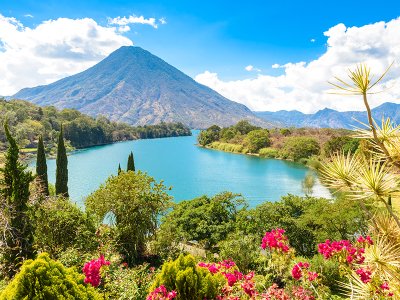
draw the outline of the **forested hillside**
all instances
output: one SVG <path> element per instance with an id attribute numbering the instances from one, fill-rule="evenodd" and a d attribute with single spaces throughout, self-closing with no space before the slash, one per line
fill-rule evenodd
<path id="1" fill-rule="evenodd" d="M 54 107 L 50 106 L 46 107 L 41 107 L 22 100 L 15 100 L 7 101 L 0 98 L 0 122 L 3 124 L 7 119 L 11 132 L 16 138 L 18 145 L 22 148 L 36 148 L 38 136 L 42 134 L 47 150 L 54 149 L 59 131 L 62 124 L 64 131 L 64 135 L 67 141 L 67 145 L 77 148 L 82 148 L 110 143 L 120 141 L 138 139 L 191 135 L 189 128 L 180 123 L 162 123 L 158 125 L 140 126 L 134 127 L 124 123 L 111 122 L 105 117 L 101 116 L 95 119 L 73 109 L 68 109 L 58 110 Z M 3 126 L 0 126 L 0 149 L 4 149 L 6 141 Z"/>

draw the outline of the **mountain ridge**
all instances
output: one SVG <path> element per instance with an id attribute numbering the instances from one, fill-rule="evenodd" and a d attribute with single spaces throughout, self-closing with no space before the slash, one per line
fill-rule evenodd
<path id="1" fill-rule="evenodd" d="M 254 111 L 255 114 L 261 118 L 267 119 L 271 122 L 279 123 L 283 126 L 288 127 L 312 127 L 321 128 L 325 127 L 336 128 L 345 128 L 350 129 L 362 126 L 359 122 L 367 123 L 367 115 L 366 111 L 350 111 L 340 112 L 329 108 L 325 108 L 313 114 L 307 114 L 294 110 L 289 111 L 285 110 L 275 111 L 277 112 L 263 111 Z M 389 117 L 394 123 L 399 124 L 400 122 L 400 104 L 390 102 L 386 102 L 370 110 L 374 118 L 378 123 L 382 118 L 382 116 Z"/>
<path id="2" fill-rule="evenodd" d="M 129 46 L 122 46 L 100 62 L 86 70 L 59 80 L 53 83 L 32 88 L 24 88 L 12 97 L 26 100 L 42 106 L 53 105 L 59 108 L 73 108 L 92 116 L 104 115 L 113 121 L 120 121 L 135 125 L 156 124 L 162 122 L 181 122 L 193 128 L 205 128 L 214 124 L 225 126 L 231 125 L 242 119 L 248 120 L 256 125 L 267 127 L 272 127 L 278 125 L 257 117 L 245 106 L 236 102 L 229 100 L 210 88 L 201 84 L 158 57 L 139 47 Z"/>

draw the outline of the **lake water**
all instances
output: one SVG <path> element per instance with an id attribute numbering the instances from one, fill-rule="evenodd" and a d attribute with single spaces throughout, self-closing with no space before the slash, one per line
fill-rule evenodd
<path id="1" fill-rule="evenodd" d="M 128 154 L 133 150 L 136 169 L 146 172 L 157 180 L 163 180 L 167 186 L 172 186 L 170 193 L 174 197 L 176 202 L 194 198 L 203 194 L 212 195 L 224 191 L 230 191 L 242 194 L 248 201 L 251 207 L 255 206 L 265 201 L 276 201 L 282 196 L 288 194 L 304 195 L 301 187 L 301 183 L 309 169 L 301 165 L 290 162 L 230 153 L 202 148 L 195 146 L 197 133 L 195 130 L 194 135 L 189 137 L 181 137 L 130 141 L 95 147 L 77 151 L 68 156 L 69 180 L 69 191 L 71 199 L 82 206 L 85 197 L 95 190 L 111 175 L 116 175 L 119 162 L 124 170 L 126 167 Z M 330 197 L 329 191 L 317 180 L 313 190 L 313 196 Z M 48 160 L 48 167 L 49 181 L 55 183 L 55 160 Z"/>

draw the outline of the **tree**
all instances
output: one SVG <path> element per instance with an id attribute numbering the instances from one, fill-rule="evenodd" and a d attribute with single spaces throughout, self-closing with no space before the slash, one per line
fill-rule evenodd
<path id="1" fill-rule="evenodd" d="M 60 133 L 59 134 L 57 154 L 56 163 L 56 193 L 57 195 L 61 195 L 65 197 L 69 197 L 68 190 L 68 163 L 65 145 L 64 142 L 63 133 L 63 129 L 61 125 Z"/>
<path id="2" fill-rule="evenodd" d="M 135 171 L 135 167 L 133 154 L 132 151 L 128 157 L 127 167 L 127 171 Z"/>
<path id="3" fill-rule="evenodd" d="M 126 257 L 127 262 L 132 264 L 144 256 L 146 242 L 151 239 L 157 229 L 160 215 L 164 213 L 171 205 L 171 198 L 166 192 L 167 189 L 162 182 L 157 182 L 151 177 L 139 171 L 137 172 L 123 172 L 118 176 L 112 176 L 96 191 L 89 196 L 86 200 L 86 208 L 89 213 L 93 213 L 96 217 L 98 222 L 102 222 L 105 216 L 112 215 L 111 222 L 116 233 L 116 240 L 121 253 Z"/>
<path id="4" fill-rule="evenodd" d="M 309 172 L 310 173 L 307 173 L 305 177 L 302 181 L 302 189 L 306 196 L 310 196 L 313 192 L 313 188 L 315 184 L 315 178 L 313 174 Z"/>
<path id="5" fill-rule="evenodd" d="M 292 159 L 295 161 L 299 160 L 303 158 L 308 158 L 313 155 L 316 155 L 320 153 L 320 147 L 318 143 L 314 138 L 304 137 L 289 137 L 285 142 L 282 150 L 282 154 L 283 158 L 287 158 Z"/>
<path id="6" fill-rule="evenodd" d="M 249 150 L 250 153 L 256 153 L 262 148 L 263 148 L 267 147 L 271 145 L 271 143 L 268 130 L 263 129 L 260 129 L 251 131 L 247 134 L 246 141 L 246 145 Z"/>
<path id="7" fill-rule="evenodd" d="M 6 122 L 4 128 L 9 147 L 5 156 L 5 165 L 1 170 L 3 177 L 1 180 L 1 209 L 0 213 L 6 221 L 3 227 L 3 234 L 1 235 L 0 248 L 6 271 L 11 278 L 14 275 L 17 269 L 24 260 L 32 257 L 34 252 L 32 247 L 33 237 L 33 229 L 30 223 L 28 202 L 29 200 L 29 185 L 33 178 L 32 173 L 26 170 L 26 166 L 22 165 L 18 160 L 19 156 L 19 149 L 15 140 L 10 133 Z"/>
<path id="8" fill-rule="evenodd" d="M 120 164 L 118 166 L 118 176 L 122 171 Z"/>
<path id="9" fill-rule="evenodd" d="M 255 126 L 249 123 L 249 121 L 245 120 L 241 120 L 234 126 L 232 127 L 236 130 L 242 134 L 246 134 L 253 130 L 260 129 L 260 127 Z"/>
<path id="10" fill-rule="evenodd" d="M 213 247 L 218 243 L 226 238 L 228 234 L 234 230 L 237 217 L 242 210 L 246 209 L 247 205 L 244 199 L 238 195 L 228 192 L 224 192 L 211 197 L 203 196 L 187 201 L 183 201 L 175 205 L 173 210 L 163 219 L 157 238 L 157 248 L 163 251 L 161 248 L 173 249 L 174 244 L 184 243 L 195 240 L 203 247 L 208 249 Z M 173 233 L 171 238 L 170 232 Z"/>
<path id="11" fill-rule="evenodd" d="M 47 169 L 47 165 L 45 151 L 43 140 L 43 136 L 39 136 L 39 140 L 37 148 L 37 152 L 36 171 L 37 176 L 39 179 L 40 185 L 42 189 L 43 194 L 47 196 L 49 195 L 48 180 Z"/>

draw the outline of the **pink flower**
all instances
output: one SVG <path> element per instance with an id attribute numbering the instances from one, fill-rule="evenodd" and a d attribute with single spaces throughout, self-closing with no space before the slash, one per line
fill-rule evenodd
<path id="1" fill-rule="evenodd" d="M 285 230 L 278 228 L 265 233 L 265 235 L 262 240 L 261 248 L 264 249 L 269 248 L 267 249 L 273 250 L 273 249 L 284 252 L 285 253 L 289 251 L 289 248 L 287 238 L 284 234 Z"/>
<path id="2" fill-rule="evenodd" d="M 174 299 L 177 295 L 176 291 L 173 290 L 173 291 L 168 292 L 166 287 L 163 285 L 161 285 L 153 291 L 147 296 L 146 300 L 169 300 Z"/>
<path id="3" fill-rule="evenodd" d="M 315 280 L 318 276 L 318 273 L 314 272 L 308 272 L 308 279 L 310 282 Z"/>
<path id="4" fill-rule="evenodd" d="M 371 277 L 372 273 L 368 268 L 360 268 L 356 270 L 356 272 L 360 277 L 360 278 L 363 283 L 367 283 L 371 281 Z"/>
<path id="5" fill-rule="evenodd" d="M 85 264 L 82 270 L 85 275 L 85 277 L 84 281 L 87 285 L 89 282 L 92 286 L 96 287 L 100 285 L 101 281 L 100 271 L 102 266 L 111 264 L 110 263 L 110 262 L 105 260 L 103 255 L 99 255 L 101 256 L 96 260 L 92 260 L 89 262 L 85 263 Z"/>
<path id="6" fill-rule="evenodd" d="M 381 284 L 380 287 L 382 290 L 389 290 L 389 286 L 387 282 L 385 282 Z"/>

